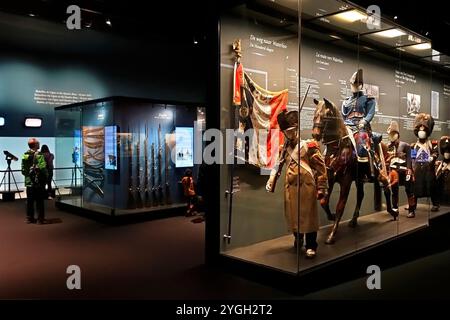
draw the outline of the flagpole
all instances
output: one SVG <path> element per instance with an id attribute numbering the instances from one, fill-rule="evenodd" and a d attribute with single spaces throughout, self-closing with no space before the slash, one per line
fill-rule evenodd
<path id="1" fill-rule="evenodd" d="M 232 237 L 231 230 L 232 232 L 232 208 L 233 204 L 234 184 L 234 174 L 236 155 L 236 132 L 233 135 L 233 163 L 231 164 L 230 173 L 229 189 L 226 192 L 226 196 L 230 197 L 229 198 L 228 211 L 228 226 L 227 233 L 222 237 L 226 240 L 229 245 Z M 242 56 L 241 45 L 241 41 L 242 40 L 238 39 L 233 42 L 233 49 L 235 56 L 235 60 L 233 78 L 233 94 L 235 89 L 236 73 L 237 68 L 240 62 Z M 233 109 L 232 107 L 233 112 L 234 130 L 236 130 L 236 117 L 235 113 L 234 96 L 233 99 Z M 242 89 L 240 86 L 239 90 L 241 91 L 240 96 L 242 93 Z"/>
<path id="2" fill-rule="evenodd" d="M 302 9 L 302 0 L 301 0 L 297 2 L 298 4 L 298 79 L 299 101 L 300 103 L 301 91 L 301 58 L 301 31 L 302 23 L 301 19 Z M 304 102 L 306 101 L 306 97 L 309 90 L 310 85 L 308 85 L 307 91 L 304 97 L 302 102 L 299 106 L 298 119 L 298 140 L 297 144 L 298 148 L 298 159 L 300 164 L 301 158 L 300 142 L 301 136 L 300 137 L 301 118 L 301 111 L 303 107 Z M 297 193 L 297 230 L 300 231 L 300 199 L 301 195 L 300 188 L 300 166 L 298 166 L 297 185 L 298 188 Z M 296 250 L 297 256 L 297 272 L 301 271 L 300 270 L 300 246 L 297 246 Z M 295 236 L 297 239 L 297 234 Z M 299 241 L 300 239 L 296 240 Z"/>

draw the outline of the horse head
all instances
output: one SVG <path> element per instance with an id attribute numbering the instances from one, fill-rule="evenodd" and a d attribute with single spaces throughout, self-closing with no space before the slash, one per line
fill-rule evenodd
<path id="1" fill-rule="evenodd" d="M 344 135 L 346 131 L 344 122 L 342 117 L 339 111 L 333 103 L 325 98 L 322 100 L 313 99 L 316 109 L 314 114 L 313 125 L 313 131 L 312 135 L 315 140 L 320 141 L 327 142 L 340 137 Z"/>

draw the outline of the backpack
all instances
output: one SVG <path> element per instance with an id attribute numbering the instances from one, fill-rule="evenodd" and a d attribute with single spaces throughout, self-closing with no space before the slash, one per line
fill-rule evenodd
<path id="1" fill-rule="evenodd" d="M 34 152 L 33 155 L 32 161 L 32 165 L 30 167 L 29 173 L 29 177 L 31 181 L 33 187 L 35 187 L 43 185 L 44 183 L 42 180 L 42 175 L 40 170 L 38 166 L 36 156 L 38 152 Z"/>

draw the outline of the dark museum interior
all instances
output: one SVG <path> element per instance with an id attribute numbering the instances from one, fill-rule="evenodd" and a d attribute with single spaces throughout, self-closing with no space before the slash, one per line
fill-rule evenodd
<path id="1" fill-rule="evenodd" d="M 362 300 L 449 299 L 450 155 L 450 19 L 441 2 L 430 0 L 421 8 L 398 1 L 292 0 L 169 1 L 93 1 L 20 0 L 0 2 L 0 300 L 133 300 Z"/>

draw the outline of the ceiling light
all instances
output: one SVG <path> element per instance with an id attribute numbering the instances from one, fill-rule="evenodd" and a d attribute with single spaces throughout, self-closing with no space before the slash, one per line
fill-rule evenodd
<path id="1" fill-rule="evenodd" d="M 5 118 L 4 117 L 0 117 L 0 127 L 4 126 L 5 124 Z"/>
<path id="2" fill-rule="evenodd" d="M 109 26 L 112 26 L 111 20 L 110 19 L 106 19 L 105 23 Z"/>
<path id="3" fill-rule="evenodd" d="M 35 17 L 35 14 L 33 13 L 29 13 L 28 16 L 33 17 Z"/>
<path id="4" fill-rule="evenodd" d="M 32 117 L 27 117 L 29 118 L 25 118 L 25 127 L 34 128 L 40 128 L 42 125 L 42 118 Z"/>
<path id="5" fill-rule="evenodd" d="M 330 35 L 331 38 L 339 40 L 342 39 L 338 36 L 334 35 Z"/>
<path id="6" fill-rule="evenodd" d="M 393 38 L 402 36 L 407 34 L 405 32 L 399 29 L 388 29 L 390 30 L 386 30 L 374 33 L 374 35 L 387 38 Z"/>
<path id="7" fill-rule="evenodd" d="M 343 20 L 347 22 L 351 22 L 360 21 L 364 19 L 367 19 L 367 16 L 364 14 L 355 9 L 352 10 L 343 12 L 335 15 L 336 18 Z"/>
<path id="8" fill-rule="evenodd" d="M 431 43 L 427 42 L 425 43 L 423 43 L 410 46 L 409 48 L 417 50 L 424 50 L 431 49 Z"/>
<path id="9" fill-rule="evenodd" d="M 392 19 L 397 20 L 398 18 L 398 16 L 394 16 L 394 18 Z"/>

